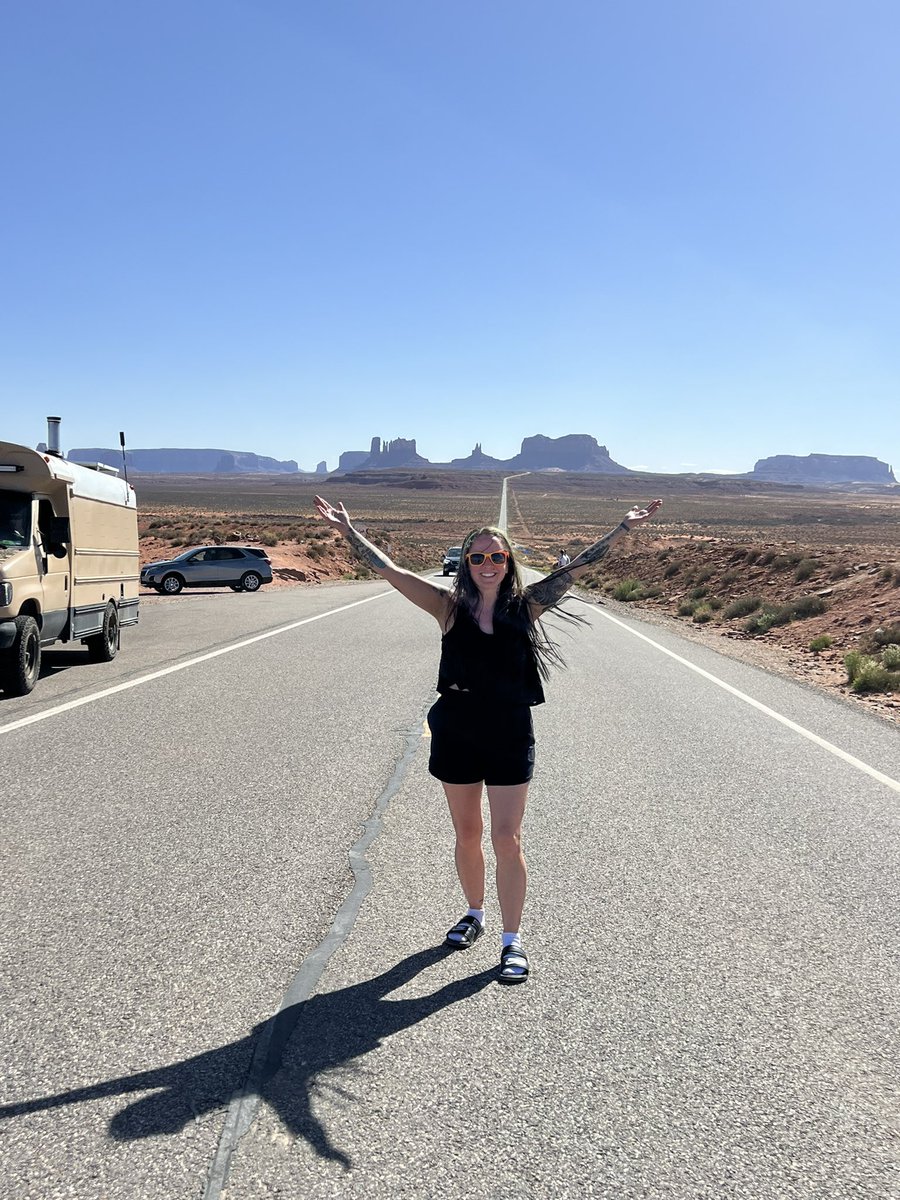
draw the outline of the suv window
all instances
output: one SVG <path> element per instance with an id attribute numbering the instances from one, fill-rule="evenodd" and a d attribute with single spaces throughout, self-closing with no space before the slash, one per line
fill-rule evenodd
<path id="1" fill-rule="evenodd" d="M 221 547 L 218 551 L 217 558 L 224 560 L 231 560 L 240 559 L 244 557 L 243 551 L 233 547 Z"/>
<path id="2" fill-rule="evenodd" d="M 265 550 L 259 548 L 247 547 L 246 549 L 246 553 L 262 559 L 268 558 Z"/>

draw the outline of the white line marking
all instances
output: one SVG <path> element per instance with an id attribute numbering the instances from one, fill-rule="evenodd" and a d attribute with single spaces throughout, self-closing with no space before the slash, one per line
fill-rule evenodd
<path id="1" fill-rule="evenodd" d="M 132 680 L 65 703 L 33 715 L 0 726 L 0 734 L 8 733 L 98 700 L 130 689 L 139 685 L 180 671 L 192 666 L 215 658 L 326 617 L 340 613 L 385 596 L 395 594 L 392 588 L 387 591 L 268 631 L 168 667 L 155 671 Z"/>
<path id="2" fill-rule="evenodd" d="M 620 620 L 598 609 L 598 614 L 622 628 L 721 688 L 854 767 L 899 793 L 900 793 L 900 782 L 884 774 L 770 708 L 629 626 Z"/>

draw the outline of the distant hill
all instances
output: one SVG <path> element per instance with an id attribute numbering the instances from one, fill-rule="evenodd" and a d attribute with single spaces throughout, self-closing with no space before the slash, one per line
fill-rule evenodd
<path id="1" fill-rule="evenodd" d="M 240 452 L 218 449 L 160 449 L 132 449 L 126 452 L 127 466 L 137 472 L 158 473 L 203 474 L 296 473 L 299 465 L 294 460 L 281 461 L 247 452 Z M 67 457 L 74 462 L 101 462 L 118 467 L 122 461 L 121 450 L 105 448 L 77 448 L 69 451 Z"/>
<path id="2" fill-rule="evenodd" d="M 873 457 L 817 454 L 805 456 L 777 455 L 757 461 L 748 478 L 777 482 L 816 485 L 849 485 L 868 484 L 884 486 L 897 483 L 891 466 Z"/>

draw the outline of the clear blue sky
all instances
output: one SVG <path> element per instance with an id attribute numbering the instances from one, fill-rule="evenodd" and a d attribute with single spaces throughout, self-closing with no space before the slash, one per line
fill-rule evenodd
<path id="1" fill-rule="evenodd" d="M 900 70 L 900 8 L 894 0 L 480 0 L 153 0 L 152 4 L 109 0 L 8 1 L 3 5 L 0 71 L 1 189 L 0 439 L 36 443 L 48 412 L 64 417 L 63 445 L 115 445 L 123 427 L 131 446 L 213 446 L 297 459 L 305 470 L 378 437 L 416 437 L 419 451 L 434 462 L 468 454 L 477 440 L 495 457 L 512 456 L 525 435 L 592 433 L 622 465 L 660 471 L 745 470 L 772 453 L 868 453 L 900 466 Z"/>

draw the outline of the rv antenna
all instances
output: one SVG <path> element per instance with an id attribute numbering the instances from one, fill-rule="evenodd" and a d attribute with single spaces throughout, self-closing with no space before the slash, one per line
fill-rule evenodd
<path id="1" fill-rule="evenodd" d="M 120 444 L 122 452 L 123 462 L 124 476 L 126 483 L 128 482 L 127 471 L 127 462 L 125 450 L 125 435 L 124 431 L 120 431 L 119 437 L 120 439 Z"/>

